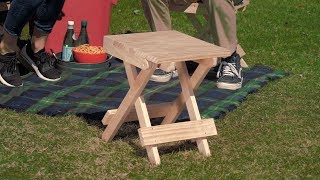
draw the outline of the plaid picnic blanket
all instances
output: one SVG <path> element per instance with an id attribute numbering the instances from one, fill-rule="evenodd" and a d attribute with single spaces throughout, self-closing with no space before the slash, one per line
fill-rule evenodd
<path id="1" fill-rule="evenodd" d="M 73 114 L 80 115 L 90 119 L 101 119 L 107 110 L 117 108 L 126 94 L 129 88 L 123 64 L 112 59 L 110 69 L 103 71 L 68 71 L 64 72 L 61 80 L 57 82 L 52 82 L 44 81 L 39 78 L 33 73 L 29 73 L 23 77 L 24 85 L 13 89 L 0 84 L 0 107 L 3 108 L 15 110 L 19 112 L 25 112 L 34 113 L 51 116 Z M 283 71 L 274 70 L 266 66 L 258 65 L 247 69 L 243 70 L 244 78 L 243 87 L 237 91 L 223 90 L 216 87 L 215 80 L 210 79 L 205 79 L 195 93 L 202 117 L 207 118 L 221 118 L 226 113 L 234 109 L 245 99 L 248 94 L 256 92 L 269 81 L 284 77 L 287 73 Z M 166 83 L 149 82 L 144 92 L 145 99 L 147 104 L 173 101 L 181 91 L 178 79 L 174 79 Z M 189 118 L 185 111 L 178 119 Z"/>

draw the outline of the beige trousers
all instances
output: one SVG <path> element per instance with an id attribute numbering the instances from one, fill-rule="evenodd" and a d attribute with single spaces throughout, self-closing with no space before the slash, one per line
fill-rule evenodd
<path id="1" fill-rule="evenodd" d="M 215 22 L 210 22 L 214 26 L 210 26 L 214 28 L 210 30 L 213 32 L 214 40 L 214 44 L 224 47 L 228 49 L 232 52 L 236 51 L 237 46 L 236 23 L 236 18 L 235 9 L 231 0 L 213 0 L 212 3 L 213 9 L 212 13 L 213 18 L 211 19 Z M 152 31 L 163 31 L 172 29 L 172 24 L 170 15 L 170 11 L 180 11 L 182 12 L 188 8 L 194 0 L 141 0 L 145 15 L 150 26 Z M 159 67 L 166 71 L 170 71 L 175 68 L 173 64 L 164 64 Z M 210 0 L 203 0 L 204 5 L 208 7 Z"/>

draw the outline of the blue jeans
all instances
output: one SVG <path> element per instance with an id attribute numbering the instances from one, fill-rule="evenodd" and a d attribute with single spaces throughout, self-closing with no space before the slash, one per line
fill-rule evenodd
<path id="1" fill-rule="evenodd" d="M 15 36 L 19 36 L 25 24 L 32 18 L 34 24 L 36 28 L 45 33 L 48 34 L 51 32 L 54 25 L 62 9 L 65 0 L 12 0 L 11 5 L 4 24 L 4 29 L 10 34 Z"/>

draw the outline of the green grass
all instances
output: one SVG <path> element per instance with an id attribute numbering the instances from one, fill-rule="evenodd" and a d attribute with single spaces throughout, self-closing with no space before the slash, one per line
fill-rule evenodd
<path id="1" fill-rule="evenodd" d="M 88 125 L 84 119 L 75 116 L 55 117 L 48 117 L 5 110 L 0 110 L 0 135 L 1 139 L 0 150 L 0 179 L 59 179 L 63 178 L 104 179 L 150 178 L 155 179 L 198 179 L 219 178 L 238 179 L 247 178 L 258 179 L 291 178 L 307 178 L 316 179 L 320 178 L 320 110 L 319 106 L 320 96 L 320 80 L 319 76 L 320 62 L 320 20 L 320 6 L 318 0 L 276 0 L 260 1 L 252 1 L 246 12 L 238 15 L 238 32 L 239 39 L 247 54 L 245 58 L 250 65 L 257 64 L 262 64 L 289 72 L 290 76 L 268 84 L 257 94 L 250 95 L 235 111 L 228 113 L 224 119 L 217 121 L 218 135 L 209 139 L 210 148 L 213 155 L 209 158 L 203 158 L 198 152 L 194 144 L 185 142 L 175 143 L 171 146 L 164 146 L 160 148 L 162 164 L 157 167 L 150 166 L 147 159 L 145 150 L 140 147 L 136 129 L 139 127 L 135 124 L 127 124 L 123 126 L 115 140 L 110 143 L 106 143 L 100 139 L 103 129 L 93 125 Z M 117 7 L 113 8 L 111 23 L 111 34 L 117 34 L 129 30 L 137 32 L 149 30 L 139 3 L 131 0 L 121 0 Z M 195 32 L 183 14 L 173 13 L 175 29 L 190 34 Z M 133 10 L 141 10 L 136 15 Z"/>

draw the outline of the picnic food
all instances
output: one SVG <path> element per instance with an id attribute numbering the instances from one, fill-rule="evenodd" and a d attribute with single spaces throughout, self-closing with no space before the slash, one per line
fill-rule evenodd
<path id="1" fill-rule="evenodd" d="M 91 64 L 102 63 L 106 61 L 107 54 L 103 47 L 99 46 L 91 46 L 88 44 L 83 44 L 85 45 L 78 46 L 73 48 L 73 53 L 75 61 L 79 63 L 84 63 Z"/>
<path id="2" fill-rule="evenodd" d="M 103 54 L 107 52 L 102 48 L 104 47 L 98 46 L 90 46 L 89 44 L 86 44 L 73 48 L 73 51 L 76 52 L 87 54 Z"/>

